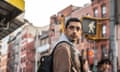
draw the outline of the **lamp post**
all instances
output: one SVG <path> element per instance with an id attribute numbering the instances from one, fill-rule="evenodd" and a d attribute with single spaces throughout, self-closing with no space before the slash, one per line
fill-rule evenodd
<path id="1" fill-rule="evenodd" d="M 117 61 L 116 48 L 116 43 L 115 45 L 116 40 L 115 37 L 116 39 L 115 34 L 115 0 L 111 0 L 109 1 L 110 3 L 110 47 L 112 51 L 112 57 L 113 55 L 112 60 L 113 68 L 112 66 L 113 70 L 112 72 L 117 72 Z"/>
<path id="2" fill-rule="evenodd" d="M 35 33 L 36 31 L 35 36 L 35 45 L 34 43 L 35 51 L 35 72 L 37 72 L 38 67 L 38 63 L 37 62 L 38 60 L 37 55 L 38 57 L 37 51 L 38 53 L 37 49 L 39 44 L 38 39 L 39 41 L 38 37 L 39 33 L 38 35 L 38 30 L 36 26 L 35 29 L 36 30 Z"/>

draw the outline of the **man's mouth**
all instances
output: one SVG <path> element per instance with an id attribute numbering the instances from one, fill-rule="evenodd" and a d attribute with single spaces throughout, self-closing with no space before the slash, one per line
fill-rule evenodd
<path id="1" fill-rule="evenodd" d="M 77 36 L 73 34 L 71 36 L 72 38 L 76 38 Z"/>

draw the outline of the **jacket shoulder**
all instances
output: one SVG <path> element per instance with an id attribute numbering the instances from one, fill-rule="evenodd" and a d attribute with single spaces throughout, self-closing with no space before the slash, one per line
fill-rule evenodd
<path id="1" fill-rule="evenodd" d="M 67 42 L 63 41 L 61 42 L 60 42 L 56 45 L 55 49 L 56 47 L 56 50 L 63 49 L 61 50 L 66 50 L 72 46 Z"/>
<path id="2" fill-rule="evenodd" d="M 70 72 L 71 65 L 70 58 L 70 51 L 68 50 L 70 47 L 68 44 L 64 43 L 60 43 L 56 45 L 56 48 L 54 54 L 53 60 L 53 64 L 54 68 L 53 67 L 54 71 L 55 72 L 66 72 L 64 71 L 69 72 Z M 62 62 L 61 63 L 61 61 L 62 61 Z"/>

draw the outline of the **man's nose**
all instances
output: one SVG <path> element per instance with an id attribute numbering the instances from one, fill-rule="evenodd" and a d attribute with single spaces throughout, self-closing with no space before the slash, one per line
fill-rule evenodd
<path id="1" fill-rule="evenodd" d="M 77 30 L 76 27 L 75 29 L 74 27 L 73 32 L 75 32 L 76 34 Z"/>
<path id="2" fill-rule="evenodd" d="M 76 35 L 77 31 L 75 30 L 74 29 L 73 34 Z"/>

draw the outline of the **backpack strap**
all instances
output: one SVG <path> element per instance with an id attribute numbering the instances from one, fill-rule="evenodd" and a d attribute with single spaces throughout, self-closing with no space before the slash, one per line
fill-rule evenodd
<path id="1" fill-rule="evenodd" d="M 51 54 L 53 55 L 55 51 L 57 46 L 62 43 L 66 43 L 71 46 L 69 47 L 72 47 L 72 45 L 66 41 L 61 41 L 57 43 L 54 48 Z"/>

